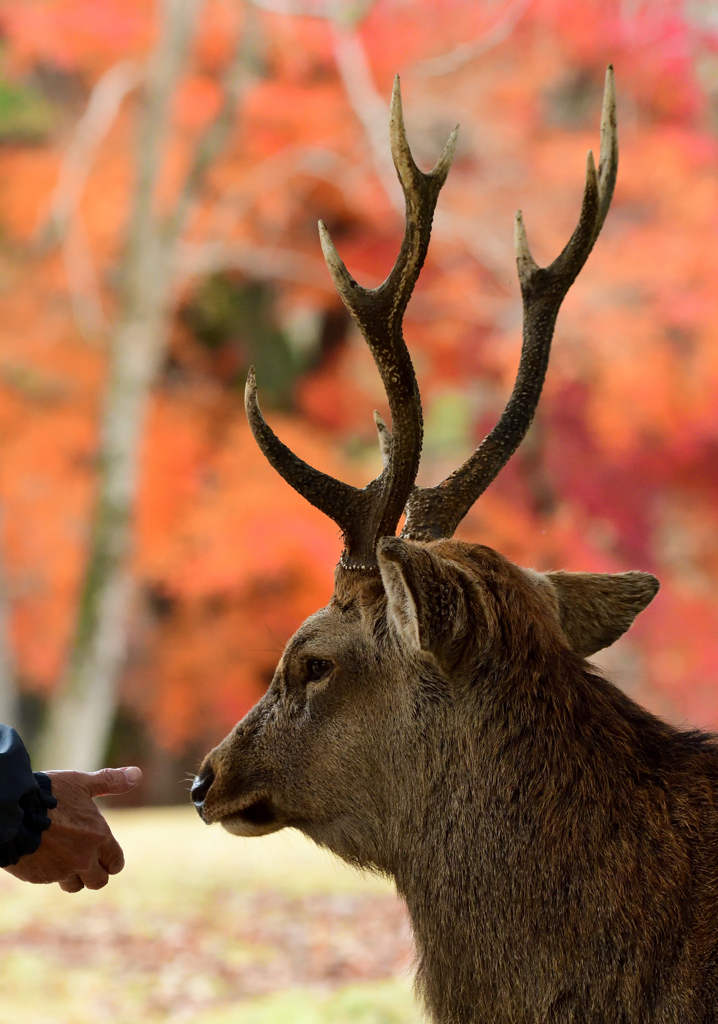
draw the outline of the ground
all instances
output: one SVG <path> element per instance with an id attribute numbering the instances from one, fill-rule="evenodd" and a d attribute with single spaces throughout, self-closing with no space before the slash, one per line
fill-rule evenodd
<path id="1" fill-rule="evenodd" d="M 289 830 L 261 839 L 243 840 L 202 826 L 190 808 L 107 812 L 112 828 L 126 851 L 127 867 L 103 891 L 68 895 L 55 886 L 29 886 L 0 871 L 0 1024 L 169 1024 L 178 1020 L 186 1024 L 419 1024 L 420 1016 L 411 993 L 411 939 L 406 913 L 386 881 L 361 875 L 338 862 Z"/>

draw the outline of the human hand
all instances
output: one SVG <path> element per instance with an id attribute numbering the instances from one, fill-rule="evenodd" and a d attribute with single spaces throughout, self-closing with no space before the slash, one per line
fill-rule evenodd
<path id="1" fill-rule="evenodd" d="M 92 773 L 69 771 L 51 771 L 46 773 L 52 781 L 52 792 L 58 802 L 57 807 L 48 811 L 52 824 L 43 834 L 39 849 L 35 853 L 22 856 L 18 863 L 4 869 L 20 880 L 36 883 L 58 882 L 64 891 L 72 893 L 84 889 L 101 889 L 109 880 L 109 875 L 119 873 L 124 865 L 124 856 L 107 823 L 93 801 L 97 797 L 123 794 L 135 788 L 143 776 L 138 767 L 106 769 Z"/>

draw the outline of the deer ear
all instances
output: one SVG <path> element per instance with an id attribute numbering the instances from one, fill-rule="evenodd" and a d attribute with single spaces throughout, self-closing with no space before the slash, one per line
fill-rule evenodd
<path id="1" fill-rule="evenodd" d="M 572 649 L 584 658 L 610 645 L 628 630 L 635 618 L 651 601 L 659 589 L 659 581 L 650 574 L 636 571 L 618 574 L 576 573 L 560 571 L 544 573 L 544 578 L 552 584 L 562 628 Z"/>
<path id="2" fill-rule="evenodd" d="M 378 562 L 387 598 L 387 614 L 404 643 L 412 650 L 432 653 L 444 668 L 450 670 L 464 648 L 467 636 L 477 632 L 469 626 L 469 620 L 474 621 L 478 615 L 467 603 L 467 585 L 460 568 L 422 544 L 391 537 L 380 539 L 377 549 Z"/>
<path id="3" fill-rule="evenodd" d="M 417 651 L 427 648 L 426 629 L 421 629 L 421 601 L 420 596 L 422 571 L 420 566 L 422 552 L 398 538 L 387 537 L 380 540 L 377 549 L 377 558 L 387 598 L 387 612 L 397 631 L 409 647 Z"/>

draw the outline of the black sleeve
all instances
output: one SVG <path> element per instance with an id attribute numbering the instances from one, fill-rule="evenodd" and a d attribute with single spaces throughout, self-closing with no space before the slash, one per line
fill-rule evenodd
<path id="1" fill-rule="evenodd" d="M 32 772 L 29 756 L 20 738 L 13 728 L 0 724 L 0 867 L 14 866 L 23 854 L 34 853 L 39 847 L 42 834 L 52 824 L 46 810 L 57 807 L 57 801 L 52 795 L 50 778 L 45 774 Z"/>

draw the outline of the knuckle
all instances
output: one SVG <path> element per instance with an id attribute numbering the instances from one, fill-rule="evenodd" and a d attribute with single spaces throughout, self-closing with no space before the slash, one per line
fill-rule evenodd
<path id="1" fill-rule="evenodd" d="M 68 893 L 75 893 L 80 891 L 85 885 L 76 877 L 73 878 L 69 878 L 59 882 L 59 885 L 62 890 Z"/>
<path id="2" fill-rule="evenodd" d="M 109 880 L 108 876 L 101 876 L 97 875 L 90 878 L 86 879 L 84 884 L 89 889 L 94 890 L 98 890 L 106 886 Z"/>
<path id="3" fill-rule="evenodd" d="M 125 867 L 125 859 L 122 849 L 112 836 L 111 841 L 100 854 L 99 860 L 103 868 L 111 874 L 117 874 Z"/>

